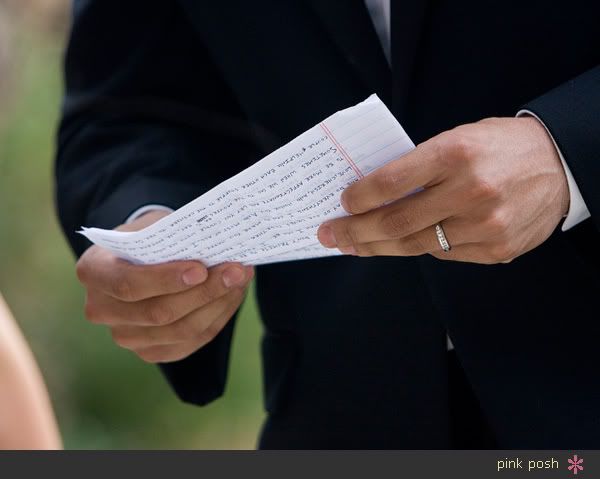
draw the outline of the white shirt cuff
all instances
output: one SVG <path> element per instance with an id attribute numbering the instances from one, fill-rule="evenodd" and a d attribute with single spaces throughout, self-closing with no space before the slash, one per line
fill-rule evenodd
<path id="1" fill-rule="evenodd" d="M 162 205 L 150 204 L 152 205 L 147 205 L 139 208 L 135 211 L 126 219 L 125 224 L 129 224 L 139 218 L 143 215 L 151 211 L 156 211 L 156 210 L 169 212 L 170 213 L 174 211 L 173 209 Z"/>
<path id="2" fill-rule="evenodd" d="M 565 160 L 563 155 L 550 132 L 542 120 L 534 113 L 528 110 L 520 110 L 516 116 L 519 117 L 526 115 L 534 116 L 545 128 L 554 145 L 561 161 L 567 179 L 570 199 L 569 209 L 566 217 L 562 225 L 562 231 L 566 231 L 585 220 L 591 216 L 590 212 L 582 196 L 579 188 Z"/>

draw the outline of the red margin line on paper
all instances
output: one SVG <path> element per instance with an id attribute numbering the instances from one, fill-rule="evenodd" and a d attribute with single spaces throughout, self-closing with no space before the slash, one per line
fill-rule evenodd
<path id="1" fill-rule="evenodd" d="M 342 154 L 351 167 L 359 178 L 362 179 L 364 176 L 360 170 L 347 153 L 341 145 L 336 139 L 330 130 L 323 121 L 319 125 L 334 144 Z"/>

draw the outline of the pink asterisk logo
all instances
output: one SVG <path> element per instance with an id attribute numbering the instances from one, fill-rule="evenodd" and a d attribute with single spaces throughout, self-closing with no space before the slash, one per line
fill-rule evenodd
<path id="1" fill-rule="evenodd" d="M 568 460 L 569 465 L 570 464 L 567 469 L 572 471 L 574 475 L 577 475 L 579 471 L 584 469 L 584 467 L 580 464 L 583 463 L 583 458 L 578 458 L 578 455 L 575 454 L 572 459 L 570 457 Z"/>

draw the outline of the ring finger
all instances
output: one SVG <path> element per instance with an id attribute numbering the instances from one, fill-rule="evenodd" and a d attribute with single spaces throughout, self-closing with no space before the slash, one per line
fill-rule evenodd
<path id="1" fill-rule="evenodd" d="M 434 224 L 422 230 L 404 238 L 352 245 L 354 250 L 344 248 L 343 252 L 354 254 L 361 256 L 415 256 L 437 252 L 445 254 L 439 241 Z M 448 242 L 452 248 L 481 241 L 480 233 L 478 235 L 478 228 L 471 223 L 468 219 L 461 217 L 445 219 L 441 224 L 445 235 Z"/>

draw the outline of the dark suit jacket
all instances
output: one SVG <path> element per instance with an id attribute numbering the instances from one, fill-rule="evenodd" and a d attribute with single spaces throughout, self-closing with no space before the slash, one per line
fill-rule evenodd
<path id="1" fill-rule="evenodd" d="M 67 89 L 58 143 L 57 200 L 62 225 L 77 255 L 88 246 L 74 231 L 82 225 L 114 227 L 140 206 L 158 202 L 176 209 L 331 114 L 376 92 L 390 107 L 416 144 L 451 127 L 491 116 L 514 116 L 524 105 L 539 115 L 554 136 L 580 187 L 593 217 L 566 233 L 558 231 L 540 247 L 509 264 L 492 266 L 443 262 L 430 258 L 335 258 L 270 265 L 258 268 L 256 289 L 265 330 L 263 346 L 266 407 L 270 414 L 262 434 L 262 446 L 300 448 L 413 448 L 450 447 L 445 333 L 450 332 L 457 354 L 500 447 L 519 448 L 600 448 L 600 273 L 598 267 L 600 205 L 600 3 L 583 0 L 481 2 L 473 0 L 408 0 L 392 2 L 392 76 L 362 0 L 333 1 L 75 0 L 73 30 L 66 58 Z M 223 394 L 233 321 L 213 343 L 182 361 L 162 367 L 181 399 L 202 405 Z"/>

